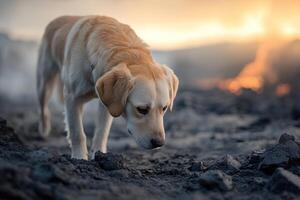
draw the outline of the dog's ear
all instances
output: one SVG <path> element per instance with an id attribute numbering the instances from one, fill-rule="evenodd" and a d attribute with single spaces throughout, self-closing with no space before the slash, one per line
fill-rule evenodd
<path id="1" fill-rule="evenodd" d="M 164 70 L 166 74 L 168 83 L 169 85 L 169 93 L 170 103 L 169 107 L 172 112 L 173 104 L 173 102 L 176 96 L 178 88 L 179 83 L 179 79 L 178 78 L 173 71 L 173 70 L 168 67 L 169 66 L 163 65 Z"/>
<path id="2" fill-rule="evenodd" d="M 95 88 L 98 96 L 102 101 L 112 116 L 116 117 L 120 116 L 123 112 L 126 104 L 127 98 L 133 86 L 132 76 L 131 76 L 130 72 L 127 67 L 126 64 L 122 63 L 112 68 L 113 69 L 105 74 L 97 80 Z"/>

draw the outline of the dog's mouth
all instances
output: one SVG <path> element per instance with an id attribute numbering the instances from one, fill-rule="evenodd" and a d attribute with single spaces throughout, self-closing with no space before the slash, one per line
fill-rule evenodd
<path id="1" fill-rule="evenodd" d="M 151 147 L 148 147 L 150 146 L 146 144 L 142 141 L 134 137 L 133 133 L 129 130 L 131 129 L 126 129 L 128 130 L 128 134 L 134 138 L 138 145 L 139 146 L 144 149 L 151 149 Z"/>
<path id="2" fill-rule="evenodd" d="M 136 137 L 135 139 L 138 145 L 142 148 L 148 150 L 152 150 L 159 149 L 162 147 L 153 147 L 152 145 L 146 144 L 146 143 L 142 141 L 137 139 Z M 133 137 L 134 137 L 132 131 L 131 133 L 130 129 L 126 129 L 128 130 L 128 134 Z"/>

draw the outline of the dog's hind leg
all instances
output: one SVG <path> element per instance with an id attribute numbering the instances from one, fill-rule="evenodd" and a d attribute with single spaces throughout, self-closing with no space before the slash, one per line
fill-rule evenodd
<path id="1" fill-rule="evenodd" d="M 52 93 L 54 85 L 57 80 L 58 76 L 58 67 L 51 61 L 51 57 L 45 43 L 42 43 L 39 54 L 39 57 L 37 69 L 37 89 L 39 108 L 39 134 L 44 138 L 45 138 L 49 135 L 51 128 L 50 118 L 51 118 L 48 106 L 48 103 Z"/>
<path id="2" fill-rule="evenodd" d="M 107 146 L 108 138 L 113 119 L 113 118 L 105 107 L 102 102 L 99 102 L 97 116 L 96 118 L 94 135 L 91 150 L 91 159 L 94 159 L 95 153 L 95 152 L 100 150 L 101 152 L 106 153 L 107 151 Z"/>

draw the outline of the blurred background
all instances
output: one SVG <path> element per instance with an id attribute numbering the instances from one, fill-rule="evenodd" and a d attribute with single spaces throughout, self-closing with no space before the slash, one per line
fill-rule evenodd
<path id="1" fill-rule="evenodd" d="M 86 1 L 74 0 L 59 1 L 55 0 L 0 0 L 0 100 L 2 113 L 13 113 L 12 108 L 23 115 L 15 125 L 25 124 L 23 116 L 30 116 L 25 108 L 34 114 L 28 118 L 32 130 L 36 132 L 38 118 L 37 114 L 35 76 L 38 49 L 43 32 L 47 24 L 56 17 L 63 15 L 105 15 L 113 17 L 124 23 L 129 24 L 144 41 L 150 45 L 154 57 L 159 63 L 166 64 L 174 69 L 180 80 L 180 88 L 175 103 L 175 111 L 180 114 L 167 115 L 165 122 L 168 132 L 183 130 L 180 135 L 185 135 L 199 129 L 203 130 L 203 121 L 197 119 L 209 117 L 208 130 L 216 128 L 214 122 L 220 120 L 222 129 L 239 126 L 236 122 L 245 120 L 240 115 L 255 116 L 262 120 L 262 127 L 265 123 L 269 124 L 271 119 L 289 119 L 282 127 L 300 126 L 300 87 L 300 15 L 299 11 L 300 1 L 296 0 L 281 1 L 277 0 L 249 1 L 236 0 L 228 1 L 218 0 L 210 1 L 178 0 L 162 1 L 158 0 L 140 1 L 136 0 L 126 1 L 116 0 L 108 1 L 90 0 Z M 98 105 L 96 99 L 87 106 L 86 113 L 89 113 L 85 119 L 89 134 L 93 132 L 94 105 Z M 62 106 L 53 97 L 52 102 L 52 110 L 57 108 L 61 117 Z M 227 124 L 225 114 L 233 115 L 235 120 L 231 119 L 232 126 Z M 58 130 L 63 131 L 63 123 L 58 125 Z M 218 120 L 209 118 L 212 113 Z M 122 121 L 118 126 L 123 127 Z M 28 134 L 33 134 L 29 129 Z"/>
<path id="2" fill-rule="evenodd" d="M 288 167 L 290 171 L 300 176 L 299 144 L 291 140 L 300 140 L 300 0 L 0 0 L 0 197 L 2 191 L 16 198 L 24 194 L 21 199 L 93 199 L 93 195 L 99 199 L 224 199 L 275 199 L 279 199 L 279 195 L 271 194 L 270 189 L 279 194 L 284 189 L 296 190 L 299 197 L 299 179 L 285 172 L 278 176 L 267 176 L 257 169 L 265 165 L 274 171 L 274 166 Z M 37 54 L 43 31 L 50 21 L 61 15 L 107 15 L 131 26 L 142 39 L 150 45 L 154 58 L 160 63 L 165 64 L 173 68 L 180 80 L 180 87 L 177 94 L 172 112 L 166 112 L 164 123 L 166 134 L 166 144 L 160 150 L 142 151 L 127 133 L 125 121 L 121 117 L 114 120 L 108 142 L 108 161 L 114 162 L 113 154 L 117 152 L 125 156 L 129 164 L 129 169 L 110 171 L 103 170 L 94 162 L 83 162 L 70 159 L 70 149 L 66 139 L 62 104 L 58 103 L 57 98 L 53 98 L 50 104 L 52 128 L 50 136 L 45 140 L 39 138 L 36 86 L 36 72 Z M 94 123 L 98 98 L 87 105 L 84 115 L 84 127 L 89 147 L 95 127 Z M 221 185 L 221 192 L 200 187 L 199 177 L 206 172 L 213 172 L 216 168 L 218 174 L 207 175 L 209 181 L 217 178 L 217 184 L 207 182 L 206 186 Z M 227 185 L 230 179 L 234 188 L 231 192 L 223 193 L 223 185 Z M 284 192 L 280 199 L 294 199 Z M 283 144 L 278 144 L 280 135 Z M 2 164 L 11 164 L 9 168 Z M 281 135 L 287 133 L 294 136 Z"/>
<path id="3" fill-rule="evenodd" d="M 168 65 L 175 70 L 181 81 L 181 87 L 187 86 L 208 90 L 214 88 L 229 91 L 238 95 L 244 87 L 260 93 L 267 87 L 269 91 L 275 92 L 279 97 L 298 90 L 298 77 L 300 77 L 300 15 L 299 11 L 300 1 L 294 0 L 281 1 L 277 0 L 249 1 L 236 0 L 228 1 L 219 0 L 211 1 L 182 0 L 166 1 L 153 0 L 147 1 L 140 1 L 136 0 L 128 1 L 114 0 L 110 1 L 92 0 L 85 1 L 75 0 L 60 1 L 56 0 L 0 0 L 0 90 L 2 95 L 13 96 L 22 93 L 32 96 L 35 92 L 35 71 L 37 56 L 37 50 L 44 30 L 48 22 L 61 15 L 90 15 L 94 14 L 110 16 L 130 25 L 145 42 L 149 44 L 157 61 Z"/>

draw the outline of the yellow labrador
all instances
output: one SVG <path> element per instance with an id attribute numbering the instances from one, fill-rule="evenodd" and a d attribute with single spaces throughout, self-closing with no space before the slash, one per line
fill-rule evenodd
<path id="1" fill-rule="evenodd" d="M 128 25 L 123 24 L 112 18 L 103 16 L 89 16 L 85 17 L 73 16 L 63 16 L 52 21 L 46 28 L 40 48 L 37 71 L 37 89 L 40 112 L 39 132 L 44 137 L 48 136 L 51 128 L 50 123 L 50 114 L 47 104 L 55 84 L 61 85 L 65 107 L 65 120 L 68 137 L 72 152 L 72 158 L 81 159 L 88 159 L 88 154 L 85 135 L 82 123 L 82 108 L 84 103 L 94 98 L 100 98 L 98 114 L 96 121 L 96 126 L 92 144 L 90 157 L 94 158 L 94 153 L 99 150 L 105 153 L 107 149 L 107 141 L 113 117 L 123 116 L 126 120 L 128 131 L 140 146 L 149 149 L 161 147 L 165 141 L 165 133 L 163 123 L 163 116 L 168 107 L 170 110 L 178 88 L 178 79 L 171 69 L 155 62 L 148 47 L 135 33 Z"/>

